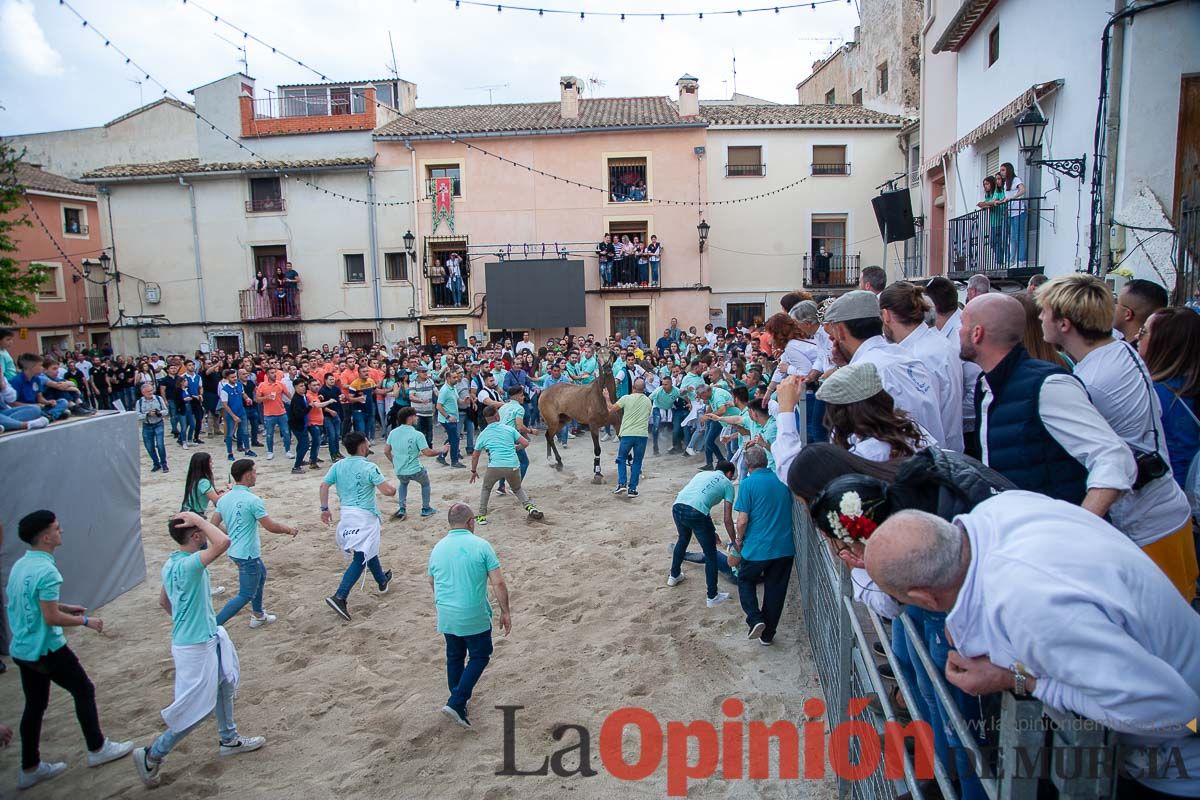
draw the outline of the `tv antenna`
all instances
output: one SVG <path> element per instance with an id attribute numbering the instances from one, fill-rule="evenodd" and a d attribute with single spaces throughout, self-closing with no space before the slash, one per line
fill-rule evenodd
<path id="1" fill-rule="evenodd" d="M 488 91 L 488 100 L 489 106 L 492 102 L 493 96 L 493 92 L 499 90 L 509 88 L 510 84 L 507 83 L 503 84 L 497 84 L 472 87 L 466 87 L 467 90 L 473 90 Z"/>
<path id="2" fill-rule="evenodd" d="M 233 47 L 241 53 L 241 57 L 237 61 L 242 64 L 244 73 L 249 74 L 248 61 L 248 52 L 246 47 L 231 40 L 217 33 L 213 33 L 216 38 L 220 39 Z"/>
<path id="3" fill-rule="evenodd" d="M 144 106 L 143 85 L 143 81 L 140 79 L 125 79 L 129 82 L 137 84 L 139 91 L 139 107 Z"/>
<path id="4" fill-rule="evenodd" d="M 390 65 L 387 65 L 387 69 L 391 72 L 393 78 L 399 80 L 398 66 L 391 32 L 390 29 L 388 33 L 389 43 L 389 47 L 391 52 L 392 60 Z"/>
<path id="5" fill-rule="evenodd" d="M 593 96 L 598 90 L 606 85 L 606 81 L 600 78 L 597 74 L 594 73 L 585 80 L 585 85 L 586 93 Z"/>

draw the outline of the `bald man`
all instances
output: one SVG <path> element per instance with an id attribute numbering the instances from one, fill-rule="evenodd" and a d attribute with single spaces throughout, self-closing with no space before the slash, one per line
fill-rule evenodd
<path id="1" fill-rule="evenodd" d="M 961 357 L 977 364 L 983 372 L 977 383 L 975 398 L 981 461 L 1010 479 L 1018 487 L 1077 504 L 1101 517 L 1123 493 L 1131 488 L 1136 475 L 1134 457 L 1091 402 L 1081 382 L 1059 366 L 1031 358 L 1022 343 L 1025 320 L 1024 308 L 1016 298 L 999 293 L 988 293 L 969 301 L 963 311 L 960 338 Z"/>
<path id="2" fill-rule="evenodd" d="M 946 680 L 974 696 L 1003 691 L 1034 696 L 1053 709 L 1073 712 L 1116 730 L 1130 773 L 1121 779 L 1118 798 L 1200 797 L 1200 741 L 1188 728 L 1200 714 L 1200 619 L 1158 567 L 1123 533 L 1079 508 L 1032 492 L 1011 491 L 983 502 L 951 523 L 923 512 L 905 511 L 892 516 L 871 535 L 863 557 L 870 579 L 898 600 L 935 612 L 947 612 L 946 631 L 957 650 L 948 654 Z M 1146 767 L 1147 749 L 1157 749 L 1154 774 Z"/>

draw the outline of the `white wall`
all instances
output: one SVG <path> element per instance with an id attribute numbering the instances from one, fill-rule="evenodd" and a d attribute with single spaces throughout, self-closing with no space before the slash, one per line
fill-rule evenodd
<path id="1" fill-rule="evenodd" d="M 862 266 L 883 263 L 883 246 L 871 204 L 876 186 L 903 168 L 903 157 L 897 146 L 897 128 L 863 129 L 777 129 L 745 130 L 743 125 L 733 130 L 710 126 L 707 132 L 708 199 L 715 201 L 749 197 L 809 175 L 813 146 L 846 144 L 851 176 L 811 176 L 798 186 L 764 201 L 711 207 L 705 213 L 712 228 L 705 253 L 707 271 L 714 294 L 729 295 L 714 298 L 714 307 L 731 302 L 759 302 L 766 296 L 769 312 L 781 293 L 801 287 L 803 275 L 803 254 L 811 251 L 811 219 L 814 214 L 847 213 L 847 254 L 860 253 Z M 728 146 L 761 146 L 767 169 L 766 177 L 725 177 Z"/>

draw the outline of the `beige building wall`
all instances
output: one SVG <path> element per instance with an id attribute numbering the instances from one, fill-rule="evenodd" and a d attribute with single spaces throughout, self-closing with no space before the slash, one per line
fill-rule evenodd
<path id="1" fill-rule="evenodd" d="M 828 58 L 813 65 L 813 73 L 797 86 L 798 104 L 827 104 L 829 91 L 834 91 L 833 103 L 852 104 L 856 92 L 861 91 L 861 104 L 874 110 L 894 114 L 914 114 L 919 106 L 921 37 L 925 0 L 860 0 L 860 25 L 855 28 L 855 41 L 846 43 Z M 887 87 L 880 92 L 880 68 L 886 64 Z"/>
<path id="2" fill-rule="evenodd" d="M 707 132 L 707 159 L 709 196 L 712 201 L 733 200 L 762 193 L 803 178 L 800 185 L 762 201 L 711 207 L 708 220 L 712 227 L 705 256 L 713 293 L 713 307 L 727 314 L 730 303 L 764 303 L 766 316 L 777 310 L 780 295 L 803 285 L 803 256 L 812 253 L 812 218 L 843 215 L 846 221 L 846 253 L 861 255 L 860 266 L 883 265 L 883 245 L 871 203 L 876 186 L 903 169 L 903 157 L 895 142 L 899 124 L 872 128 L 790 128 L 710 127 Z M 731 146 L 761 146 L 767 173 L 762 177 L 726 177 L 727 150 Z M 845 145 L 851 175 L 811 176 L 812 152 L 815 145 Z M 889 276 L 897 275 L 896 252 L 891 253 Z"/>

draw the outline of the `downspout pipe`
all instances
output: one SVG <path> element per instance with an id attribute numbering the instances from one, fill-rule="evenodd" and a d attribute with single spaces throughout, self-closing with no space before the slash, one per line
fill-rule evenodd
<path id="1" fill-rule="evenodd" d="M 180 185 L 188 189 L 189 195 L 193 241 L 193 248 L 197 285 L 198 305 L 202 327 L 207 334 L 208 321 L 207 317 L 204 285 L 198 228 L 197 209 L 194 188 L 192 184 L 185 181 L 181 175 L 178 179 Z"/>
<path id="2" fill-rule="evenodd" d="M 368 226 L 371 269 L 372 273 L 374 309 L 378 329 L 382 335 L 381 289 L 380 284 L 377 239 L 377 214 L 375 176 L 375 171 L 373 167 L 367 171 L 368 183 Z"/>

